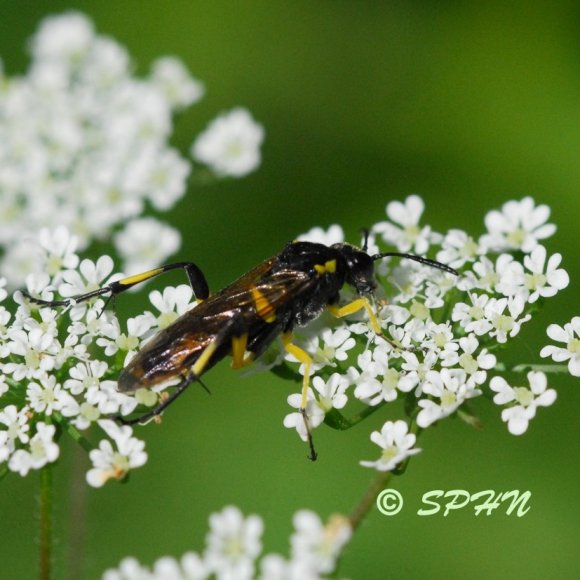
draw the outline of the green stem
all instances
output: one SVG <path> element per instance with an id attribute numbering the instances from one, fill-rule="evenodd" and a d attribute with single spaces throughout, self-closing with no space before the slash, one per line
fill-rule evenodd
<path id="1" fill-rule="evenodd" d="M 357 529 L 372 507 L 376 504 L 376 500 L 380 492 L 387 487 L 393 474 L 390 472 L 381 472 L 371 483 L 349 516 L 350 524 L 353 532 Z"/>
<path id="2" fill-rule="evenodd" d="M 72 439 L 76 441 L 87 453 L 93 450 L 94 446 L 77 430 L 75 426 L 68 421 L 59 416 L 56 417 L 60 424 Z"/>
<path id="3" fill-rule="evenodd" d="M 389 485 L 391 480 L 394 475 L 402 475 L 406 470 L 411 457 L 409 455 L 394 471 L 386 472 L 380 472 L 374 479 L 350 514 L 349 519 L 353 532 L 358 528 L 361 523 L 376 503 L 377 498 L 381 491 Z M 418 426 L 413 418 L 410 424 L 409 433 L 413 433 L 418 437 L 422 431 Z"/>
<path id="4" fill-rule="evenodd" d="M 337 430 L 347 430 L 354 426 L 375 412 L 384 405 L 379 403 L 379 405 L 366 407 L 360 412 L 350 418 L 346 417 L 336 409 L 332 409 L 326 414 L 324 422 L 330 427 Z"/>
<path id="5" fill-rule="evenodd" d="M 566 374 L 569 372 L 566 365 L 556 364 L 538 364 L 524 363 L 512 366 L 509 366 L 503 363 L 498 363 L 494 368 L 495 371 L 506 372 L 523 373 L 529 371 L 541 371 L 549 374 L 553 373 L 556 374 Z"/>
<path id="6" fill-rule="evenodd" d="M 52 528 L 52 494 L 53 490 L 52 481 L 52 467 L 48 464 L 40 470 L 40 485 L 39 508 L 39 576 L 40 580 L 50 580 L 51 574 Z"/>

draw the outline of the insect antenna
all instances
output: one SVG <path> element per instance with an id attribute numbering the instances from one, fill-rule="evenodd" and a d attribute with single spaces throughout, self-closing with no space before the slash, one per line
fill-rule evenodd
<path id="1" fill-rule="evenodd" d="M 360 232 L 363 236 L 363 242 L 362 251 L 367 252 L 368 246 L 368 242 L 370 234 L 370 230 L 367 228 L 361 228 Z"/>
<path id="2" fill-rule="evenodd" d="M 449 266 L 433 260 L 416 255 L 396 252 L 387 252 L 376 254 L 370 257 L 375 261 L 387 257 L 397 257 L 409 259 L 431 267 L 436 268 L 454 275 L 459 276 L 459 273 L 454 269 Z M 366 238 L 365 241 L 366 244 Z"/>

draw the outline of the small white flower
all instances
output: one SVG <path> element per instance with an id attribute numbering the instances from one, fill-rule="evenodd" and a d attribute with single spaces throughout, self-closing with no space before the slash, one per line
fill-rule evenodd
<path id="1" fill-rule="evenodd" d="M 251 515 L 245 518 L 238 508 L 231 506 L 227 506 L 219 513 L 215 513 L 210 516 L 210 531 L 206 538 L 206 549 L 204 555 L 205 563 L 215 574 L 218 578 L 249 579 L 254 577 L 255 561 L 262 549 L 261 537 L 263 532 L 263 522 L 259 516 Z"/>
<path id="2" fill-rule="evenodd" d="M 489 296 L 485 294 L 480 295 L 470 294 L 471 304 L 458 302 L 454 306 L 451 317 L 454 322 L 459 322 L 460 326 L 468 333 L 472 332 L 479 336 L 486 334 L 492 327 L 491 323 L 486 317 L 486 308 L 490 300 Z"/>
<path id="3" fill-rule="evenodd" d="M 336 566 L 336 562 L 343 548 L 348 542 L 353 534 L 347 517 L 338 515 L 332 516 L 325 526 L 318 515 L 311 511 L 302 510 L 295 513 L 293 520 L 295 532 L 291 538 L 291 556 L 293 561 L 304 562 L 306 568 L 316 572 L 320 575 L 332 573 Z"/>
<path id="4" fill-rule="evenodd" d="M 102 580 L 153 580 L 153 576 L 146 567 L 142 566 L 134 557 L 126 557 L 120 563 L 118 569 L 109 569 L 104 572 Z"/>
<path id="5" fill-rule="evenodd" d="M 348 351 L 356 345 L 355 341 L 351 336 L 347 327 L 340 327 L 335 330 L 327 329 L 323 330 L 320 335 L 320 340 L 316 337 L 317 346 L 312 353 L 312 370 L 317 370 L 327 365 L 336 366 L 336 361 L 345 361 L 348 357 Z M 322 341 L 322 346 L 319 345 Z"/>
<path id="6" fill-rule="evenodd" d="M 142 315 L 138 316 L 127 320 L 127 333 L 122 333 L 120 329 L 118 321 L 115 319 L 109 324 L 102 326 L 102 337 L 97 339 L 97 344 L 105 349 L 106 356 L 112 356 L 120 350 L 126 352 L 131 355 L 139 348 L 142 341 L 154 324 L 154 320 L 152 316 Z"/>
<path id="7" fill-rule="evenodd" d="M 397 201 L 389 202 L 386 207 L 387 216 L 394 223 L 380 222 L 373 227 L 373 232 L 381 235 L 384 241 L 395 246 L 402 252 L 408 252 L 412 250 L 418 254 L 424 254 L 428 250 L 430 242 L 433 237 L 429 226 L 420 227 L 419 223 L 425 207 L 422 199 L 415 194 L 407 197 L 404 203 Z"/>
<path id="8" fill-rule="evenodd" d="M 518 292 L 523 276 L 523 265 L 515 260 L 511 254 L 502 253 L 498 257 L 494 265 L 486 256 L 482 256 L 479 262 L 473 264 L 473 270 L 478 276 L 476 287 L 480 288 L 489 292 L 498 292 L 506 296 L 512 296 Z"/>
<path id="9" fill-rule="evenodd" d="M 10 340 L 9 346 L 11 354 L 18 355 L 19 362 L 11 362 L 4 364 L 3 369 L 4 374 L 11 374 L 14 380 L 19 381 L 25 378 L 30 379 L 37 379 L 55 367 L 55 356 L 59 348 L 58 341 L 50 334 L 46 333 L 40 328 L 33 329 L 29 332 L 13 327 L 8 333 Z"/>
<path id="10" fill-rule="evenodd" d="M 59 455 L 59 446 L 53 441 L 56 429 L 54 425 L 48 425 L 41 421 L 36 424 L 36 434 L 30 438 L 28 449 L 17 449 L 10 458 L 9 463 L 9 470 L 17 472 L 22 476 L 26 476 L 31 469 L 37 470 L 43 467 L 48 463 L 55 462 Z"/>
<path id="11" fill-rule="evenodd" d="M 521 326 L 532 317 L 528 314 L 519 319 L 519 316 L 524 312 L 525 302 L 520 296 L 515 296 L 507 298 L 492 299 L 486 304 L 485 311 L 485 318 L 489 323 L 490 326 L 489 335 L 496 338 L 499 343 L 505 343 L 509 337 L 514 337 L 519 333 Z M 476 330 L 473 331 L 478 334 Z"/>
<path id="12" fill-rule="evenodd" d="M 562 256 L 558 253 L 551 255 L 546 264 L 547 252 L 543 246 L 537 245 L 529 255 L 524 256 L 524 267 L 530 272 L 524 274 L 524 284 L 529 295 L 527 299 L 529 303 L 533 303 L 540 297 L 552 297 L 559 291 L 567 287 L 569 283 L 569 277 L 567 273 L 564 269 L 558 268 L 561 262 Z"/>
<path id="13" fill-rule="evenodd" d="M 559 347 L 551 345 L 543 347 L 540 353 L 540 357 L 550 357 L 556 362 L 563 362 L 568 360 L 568 368 L 571 375 L 576 377 L 580 377 L 580 316 L 574 316 L 570 322 L 561 327 L 555 324 L 548 325 L 547 334 L 553 341 L 565 343 L 566 347 Z"/>
<path id="14" fill-rule="evenodd" d="M 20 410 L 14 405 L 9 405 L 0 411 L 0 423 L 6 427 L 7 438 L 7 444 L 10 450 L 13 451 L 17 442 L 24 444 L 28 443 L 30 427 L 29 422 L 29 407 L 25 406 Z"/>
<path id="15" fill-rule="evenodd" d="M 45 260 L 45 270 L 50 276 L 54 276 L 64 269 L 73 269 L 77 266 L 79 259 L 75 252 L 78 244 L 78 238 L 70 234 L 67 228 L 62 225 L 52 231 L 46 228 L 42 229 L 39 234 L 39 239 L 40 245 L 46 253 Z"/>
<path id="16" fill-rule="evenodd" d="M 464 231 L 456 229 L 452 229 L 446 235 L 441 243 L 442 249 L 438 252 L 436 257 L 437 261 L 444 263 L 455 269 L 461 268 L 466 262 L 472 262 L 481 254 L 483 250 L 475 240 Z"/>
<path id="17" fill-rule="evenodd" d="M 301 241 L 306 241 L 314 243 L 318 243 L 330 246 L 336 243 L 343 243 L 345 239 L 343 228 L 337 224 L 332 224 L 326 231 L 321 227 L 315 227 L 305 233 L 298 236 L 297 239 Z"/>
<path id="18" fill-rule="evenodd" d="M 407 380 L 405 373 L 389 366 L 390 359 L 386 352 L 386 347 L 378 347 L 372 352 L 368 350 L 358 356 L 357 362 L 361 372 L 352 367 L 349 371 L 352 381 L 356 386 L 354 392 L 355 397 L 362 400 L 369 405 L 376 405 L 384 401 L 394 401 L 398 395 L 398 391 L 407 392 L 413 388 L 415 382 Z"/>
<path id="19" fill-rule="evenodd" d="M 383 426 L 380 431 L 375 431 L 371 433 L 371 441 L 379 446 L 382 450 L 381 457 L 375 461 L 360 461 L 361 466 L 374 468 L 379 471 L 392 471 L 396 466 L 407 458 L 420 452 L 422 450 L 414 447 L 416 440 L 416 436 L 408 431 L 408 426 L 405 421 L 400 420 L 396 421 L 387 421 Z"/>
<path id="20" fill-rule="evenodd" d="M 241 108 L 237 108 L 214 119 L 203 133 L 198 136 L 192 146 L 191 152 L 194 159 L 208 166 L 219 175 L 235 177 L 242 177 L 255 170 L 261 164 L 260 147 L 264 138 L 264 130 L 262 126 L 255 122 L 247 110 Z"/>
<path id="21" fill-rule="evenodd" d="M 114 240 L 115 246 L 119 254 L 124 259 L 127 271 L 136 272 L 143 272 L 158 266 L 169 256 L 177 251 L 182 241 L 179 232 L 174 228 L 164 224 L 153 217 L 135 219 L 129 222 L 122 231 L 115 235 Z"/>
<path id="22" fill-rule="evenodd" d="M 260 561 L 260 580 L 320 580 L 320 575 L 317 570 L 312 570 L 308 562 L 297 560 L 287 560 L 278 554 L 266 554 Z"/>
<path id="23" fill-rule="evenodd" d="M 442 366 L 447 367 L 460 367 L 468 375 L 468 383 L 478 385 L 483 384 L 487 377 L 487 370 L 492 369 L 496 363 L 496 357 L 488 352 L 484 347 L 478 354 L 479 342 L 474 334 L 470 334 L 469 336 L 459 339 L 459 345 L 462 352 L 453 352 L 453 356 L 443 357 Z"/>
<path id="24" fill-rule="evenodd" d="M 417 403 L 421 409 L 417 417 L 417 423 L 421 428 L 426 428 L 435 422 L 451 414 L 467 399 L 480 395 L 481 391 L 468 385 L 466 374 L 463 370 L 455 370 L 443 369 L 439 371 L 428 371 L 423 386 L 423 393 L 438 399 L 438 402 L 428 399 L 422 399 Z"/>
<path id="25" fill-rule="evenodd" d="M 87 52 L 94 37 L 94 31 L 92 23 L 87 17 L 78 12 L 70 12 L 63 15 L 53 16 L 45 18 L 35 36 L 32 47 L 35 54 L 43 59 L 58 61 L 62 59 L 72 64 L 77 61 Z"/>
<path id="26" fill-rule="evenodd" d="M 148 198 L 156 210 L 166 211 L 173 207 L 178 200 L 182 198 L 185 193 L 184 185 L 190 172 L 190 165 L 178 152 L 172 149 L 168 149 L 161 153 L 157 152 L 148 162 L 140 177 L 143 179 L 143 184 L 148 190 Z"/>
<path id="27" fill-rule="evenodd" d="M 152 69 L 151 80 L 160 87 L 167 101 L 175 108 L 180 108 L 188 106 L 198 101 L 203 97 L 205 90 L 204 86 L 202 82 L 192 77 L 182 62 L 175 58 L 169 57 L 163 57 L 156 60 L 153 64 Z"/>
<path id="28" fill-rule="evenodd" d="M 108 369 L 108 364 L 103 361 L 94 360 L 87 362 L 81 362 L 70 369 L 69 374 L 70 378 L 65 381 L 63 386 L 75 396 L 87 391 L 90 387 L 99 386 L 99 379 L 105 374 Z"/>
<path id="29" fill-rule="evenodd" d="M 494 210 L 488 213 L 485 218 L 485 224 L 489 233 L 481 237 L 480 244 L 495 251 L 512 250 L 520 250 L 526 253 L 530 253 L 540 240 L 550 237 L 555 231 L 557 227 L 553 224 L 546 223 L 549 218 L 550 210 L 548 206 L 543 204 L 536 206 L 534 200 L 530 197 L 526 197 L 519 201 L 509 201 L 504 204 L 501 211 Z"/>
<path id="30" fill-rule="evenodd" d="M 66 298 L 88 293 L 98 289 L 105 285 L 107 280 L 113 271 L 114 263 L 110 256 L 103 255 L 95 262 L 88 259 L 81 260 L 78 270 L 67 270 L 61 275 L 64 281 L 59 287 L 59 293 Z M 89 305 L 86 301 L 81 303 L 74 304 L 71 309 L 71 319 L 76 320 L 80 320 L 85 314 Z"/>
<path id="31" fill-rule="evenodd" d="M 429 373 L 436 363 L 438 359 L 437 354 L 433 351 L 429 351 L 420 359 L 415 352 L 409 351 L 402 351 L 402 357 L 404 361 L 401 368 L 407 373 L 400 379 L 401 385 L 399 389 L 406 393 L 416 387 L 415 395 L 420 396 L 423 391 L 423 385 Z"/>
<path id="32" fill-rule="evenodd" d="M 538 407 L 543 406 L 549 406 L 555 402 L 557 394 L 555 390 L 547 388 L 547 376 L 542 372 L 532 371 L 527 374 L 529 387 L 519 386 L 511 387 L 503 377 L 494 377 L 490 382 L 490 388 L 497 393 L 494 397 L 494 402 L 499 405 L 511 405 L 502 411 L 502 420 L 508 424 L 508 430 L 515 435 L 521 435 L 527 430 L 529 421 L 534 418 Z"/>
<path id="33" fill-rule="evenodd" d="M 149 299 L 151 303 L 160 313 L 156 318 L 156 324 L 160 329 L 164 329 L 196 304 L 195 299 L 192 303 L 193 293 L 192 287 L 184 284 L 177 287 L 165 287 L 162 293 L 157 290 L 153 291 L 149 294 Z"/>
<path id="34" fill-rule="evenodd" d="M 75 411 L 75 402 L 71 395 L 64 390 L 61 385 L 56 383 L 56 377 L 51 375 L 40 379 L 38 383 L 30 383 L 27 388 L 26 395 L 27 400 L 32 410 L 49 417 L 54 411 L 61 411 L 66 416 L 70 416 Z"/>
<path id="35" fill-rule="evenodd" d="M 349 384 L 347 378 L 337 373 L 333 373 L 327 381 L 318 376 L 312 377 L 312 386 L 318 393 L 317 399 L 319 407 L 327 414 L 333 408 L 339 409 L 346 405 L 348 399 L 345 392 Z"/>
<path id="36" fill-rule="evenodd" d="M 119 480 L 124 478 L 130 470 L 145 465 L 148 456 L 144 450 L 144 442 L 132 436 L 133 432 L 129 426 L 119 426 L 111 420 L 101 420 L 97 423 L 115 443 L 116 449 L 111 445 L 111 441 L 104 439 L 99 443 L 99 448 L 91 451 L 89 455 L 93 465 L 92 469 L 87 472 L 87 482 L 94 487 L 100 487 L 113 478 Z"/>

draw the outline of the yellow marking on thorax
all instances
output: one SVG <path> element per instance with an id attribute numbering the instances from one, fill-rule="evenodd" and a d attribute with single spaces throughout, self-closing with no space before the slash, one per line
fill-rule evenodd
<path id="1" fill-rule="evenodd" d="M 337 260 L 333 259 L 328 261 L 323 264 L 315 264 L 314 267 L 318 274 L 321 275 L 328 273 L 330 274 L 335 273 L 336 269 L 336 261 Z"/>
<path id="2" fill-rule="evenodd" d="M 118 281 L 121 285 L 130 286 L 149 279 L 163 272 L 163 268 L 157 268 L 152 270 L 124 278 Z"/>
<path id="3" fill-rule="evenodd" d="M 252 295 L 255 305 L 257 315 L 267 322 L 272 323 L 276 320 L 276 316 L 275 309 L 268 300 L 258 288 L 252 287 L 251 289 Z"/>

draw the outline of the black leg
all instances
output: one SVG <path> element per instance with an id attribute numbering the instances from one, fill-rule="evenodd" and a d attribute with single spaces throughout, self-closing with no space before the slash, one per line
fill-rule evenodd
<path id="1" fill-rule="evenodd" d="M 67 299 L 51 301 L 40 300 L 29 295 L 23 291 L 24 296 L 33 303 L 42 306 L 58 307 L 59 306 L 69 306 L 74 302 L 83 302 L 92 298 L 100 296 L 107 295 L 106 305 L 118 295 L 139 283 L 146 281 L 171 270 L 181 269 L 185 271 L 188 277 L 189 282 L 197 299 L 204 300 L 209 296 L 209 288 L 205 276 L 199 267 L 192 262 L 179 262 L 162 266 L 158 268 L 139 274 L 126 277 L 95 290 L 84 294 L 77 295 Z"/>

